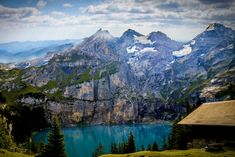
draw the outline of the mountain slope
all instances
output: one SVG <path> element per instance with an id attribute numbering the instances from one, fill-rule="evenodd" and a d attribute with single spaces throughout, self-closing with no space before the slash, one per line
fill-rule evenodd
<path id="1" fill-rule="evenodd" d="M 120 52 L 120 55 L 124 56 L 131 68 L 134 74 L 137 78 L 141 89 L 143 94 L 146 95 L 149 93 L 154 94 L 155 97 L 160 94 L 158 89 L 160 85 L 161 87 L 160 81 L 164 76 L 164 72 L 167 68 L 170 62 L 174 61 L 174 55 L 173 57 L 172 52 L 181 46 L 181 43 L 175 41 L 171 39 L 165 34 L 161 32 L 153 32 L 145 36 L 136 32 L 133 33 L 133 31 L 127 30 L 121 37 L 120 39 L 125 39 L 124 41 L 128 40 L 128 44 L 123 47 L 123 44 L 118 43 L 116 47 L 122 48 L 117 52 Z M 131 36 L 130 34 L 127 39 L 126 37 L 128 33 L 135 34 Z"/>
<path id="2" fill-rule="evenodd" d="M 235 56 L 235 48 L 234 50 L 235 38 L 234 33 L 231 29 L 224 26 L 220 24 L 215 23 L 208 26 L 206 30 L 200 34 L 187 44 L 191 46 L 191 52 L 176 58 L 175 62 L 171 66 L 168 71 L 168 77 L 172 83 L 166 85 L 170 88 L 167 90 L 172 92 L 178 90 L 173 88 L 180 87 L 180 91 L 176 97 L 180 97 L 186 93 L 193 95 L 200 95 L 200 90 L 206 86 L 208 82 L 214 79 L 219 74 L 224 72 L 229 71 L 234 68 Z M 172 95 L 168 95 L 173 99 L 176 99 Z M 194 83 L 194 88 L 190 89 L 193 85 Z M 169 82 L 169 79 L 165 80 L 165 81 Z M 185 48 L 185 44 L 182 48 L 183 49 Z M 232 72 L 230 76 L 233 76 Z M 175 53 L 173 51 L 173 56 Z M 223 84 L 220 85 L 223 86 Z"/>

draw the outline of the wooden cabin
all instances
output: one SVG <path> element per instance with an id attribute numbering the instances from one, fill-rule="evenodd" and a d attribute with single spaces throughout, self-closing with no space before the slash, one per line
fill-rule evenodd
<path id="1" fill-rule="evenodd" d="M 232 101 L 225 101 L 215 102 L 205 103 L 200 106 L 187 116 L 178 123 L 180 125 L 186 125 L 191 126 L 192 129 L 193 147 L 203 147 L 209 143 L 217 143 L 232 144 L 234 147 L 235 141 L 235 100 L 230 100 Z"/>

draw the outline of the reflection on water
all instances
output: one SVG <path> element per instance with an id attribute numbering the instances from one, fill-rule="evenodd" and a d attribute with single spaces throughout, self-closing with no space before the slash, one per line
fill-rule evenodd
<path id="1" fill-rule="evenodd" d="M 63 128 L 62 130 L 64 134 L 65 140 L 65 144 L 67 155 L 70 157 L 90 157 L 92 153 L 101 142 L 104 147 L 107 153 L 109 152 L 111 142 L 119 143 L 127 139 L 130 132 L 134 133 L 135 141 L 137 149 L 141 149 L 142 143 L 146 148 L 148 144 L 152 144 L 155 140 L 160 147 L 163 145 L 164 137 L 167 138 L 171 130 L 171 125 L 167 124 L 156 124 L 152 125 L 140 124 L 137 125 L 120 125 L 106 126 L 100 125 L 80 127 L 67 128 Z M 47 135 L 49 130 L 45 130 L 38 133 L 34 138 L 37 142 L 41 141 L 46 142 L 47 140 Z"/>

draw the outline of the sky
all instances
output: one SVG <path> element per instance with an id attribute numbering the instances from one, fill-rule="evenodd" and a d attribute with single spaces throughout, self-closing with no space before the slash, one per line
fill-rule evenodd
<path id="1" fill-rule="evenodd" d="M 210 23 L 222 23 L 228 27 L 235 28 L 235 0 L 0 0 L 0 42 L 21 41 L 53 40 L 72 39 L 81 39 L 89 36 L 96 32 L 99 28 L 106 29 L 114 36 L 118 37 L 122 35 L 123 32 L 130 28 L 135 30 L 143 34 L 148 34 L 153 31 L 161 31 L 165 33 L 174 40 L 182 41 L 186 41 L 190 40 L 200 33 L 205 30 Z"/>

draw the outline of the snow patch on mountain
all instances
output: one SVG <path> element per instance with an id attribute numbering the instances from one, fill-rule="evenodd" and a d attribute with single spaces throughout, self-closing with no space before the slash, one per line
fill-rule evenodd
<path id="1" fill-rule="evenodd" d="M 176 61 L 174 60 L 169 63 L 172 64 Z"/>
<path id="2" fill-rule="evenodd" d="M 155 47 L 148 47 L 141 49 L 140 53 L 141 51 L 141 53 L 152 52 L 153 52 L 153 53 L 158 51 L 153 48 Z"/>
<path id="3" fill-rule="evenodd" d="M 155 47 L 148 47 L 142 48 L 142 49 L 135 45 L 133 46 L 127 47 L 126 49 L 127 53 L 132 54 L 138 55 L 149 52 L 151 53 L 155 53 L 158 51 L 153 48 Z"/>
<path id="4" fill-rule="evenodd" d="M 192 40 L 190 44 L 191 45 L 193 45 L 197 42 L 194 40 Z"/>
<path id="5" fill-rule="evenodd" d="M 126 48 L 128 54 L 129 53 L 134 53 L 138 51 L 138 50 L 136 45 L 132 46 L 131 48 L 131 46 Z"/>
<path id="6" fill-rule="evenodd" d="M 134 39 L 138 42 L 142 44 L 152 44 L 152 41 L 150 40 L 148 40 L 146 36 L 138 36 L 134 35 Z"/>
<path id="7" fill-rule="evenodd" d="M 190 44 L 185 44 L 187 45 L 183 45 L 183 49 L 182 49 L 178 51 L 173 51 L 172 54 L 177 57 L 181 57 L 189 54 L 192 52 L 192 46 L 191 48 Z"/>

